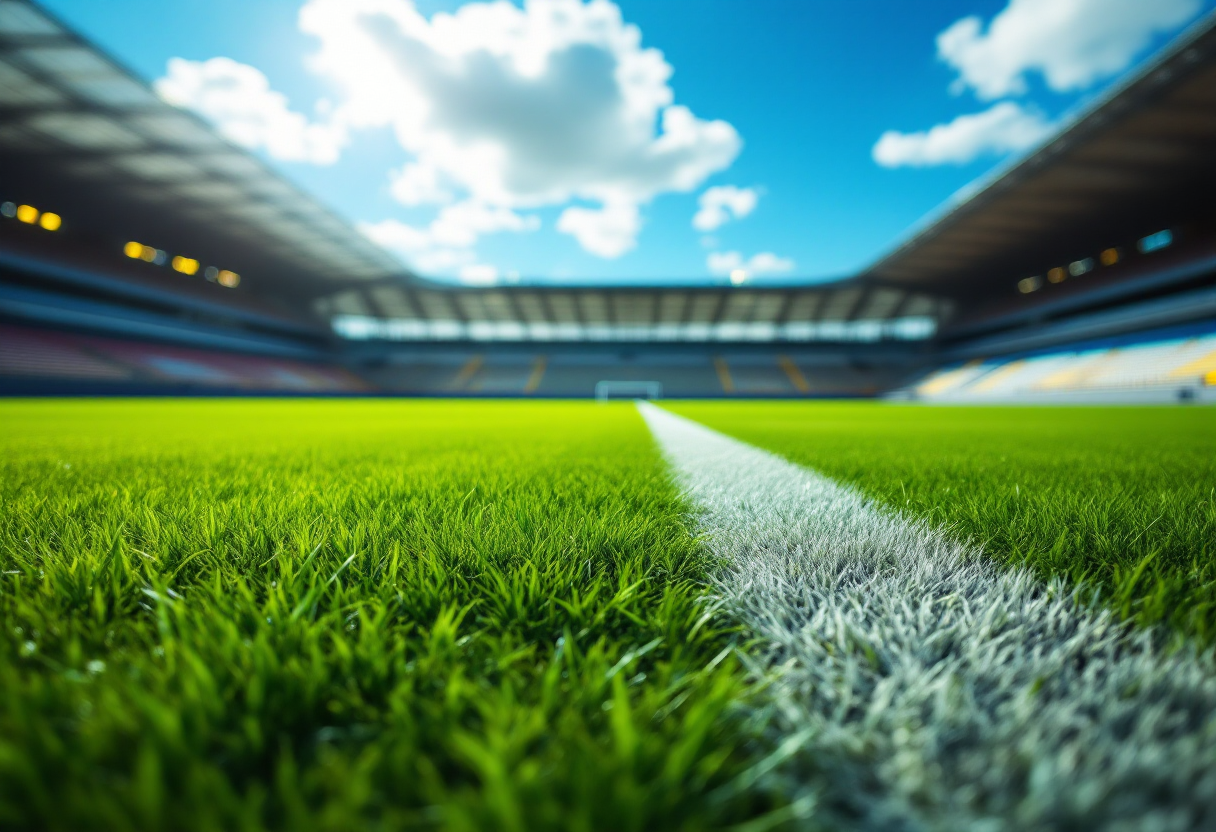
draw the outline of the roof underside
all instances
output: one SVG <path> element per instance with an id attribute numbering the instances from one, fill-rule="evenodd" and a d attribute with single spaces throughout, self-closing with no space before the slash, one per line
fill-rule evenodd
<path id="1" fill-rule="evenodd" d="M 164 250 L 223 264 L 279 291 L 315 295 L 347 283 L 403 274 L 403 267 L 310 197 L 271 171 L 251 154 L 228 143 L 194 115 L 164 103 L 145 84 L 42 11 L 24 0 L 1 0 L 0 5 L 0 168 L 6 194 L 27 194 L 80 228 L 85 225 L 98 243 L 110 246 L 132 239 Z"/>
<path id="2" fill-rule="evenodd" d="M 602 340 L 645 341 L 874 341 L 894 338 L 914 340 L 932 336 L 938 321 L 949 315 L 949 304 L 923 293 L 848 282 L 815 288 L 789 289 L 566 289 L 511 287 L 489 289 L 431 290 L 384 285 L 364 290 L 350 290 L 322 303 L 321 313 L 349 323 L 345 334 L 361 337 L 387 337 L 402 340 L 531 340 L 589 341 Z"/>

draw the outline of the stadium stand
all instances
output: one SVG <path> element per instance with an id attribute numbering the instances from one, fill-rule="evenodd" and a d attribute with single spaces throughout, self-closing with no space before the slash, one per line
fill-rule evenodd
<path id="1" fill-rule="evenodd" d="M 193 115 L 160 101 L 143 82 L 29 0 L 5 0 L 0 34 L 0 393 L 156 392 L 219 393 L 379 393 L 389 395 L 594 396 L 598 381 L 658 381 L 666 396 L 914 396 L 923 400 L 1160 396 L 1186 389 L 1194 401 L 1208 396 L 1200 346 L 1165 347 L 1160 331 L 1216 322 L 1216 14 L 1208 16 L 1034 150 L 963 193 L 860 275 L 818 284 L 669 286 L 454 286 L 413 274 L 320 204 Z M 1088 347 L 1104 339 L 1123 339 L 1117 348 Z"/>
<path id="2" fill-rule="evenodd" d="M 1099 345 L 1078 345 L 1067 351 L 975 361 L 959 367 L 946 368 L 933 373 L 910 391 L 915 398 L 930 401 L 971 401 L 1010 402 L 1068 400 L 1077 401 L 1097 400 L 1152 401 L 1189 400 L 1216 401 L 1216 332 L 1135 342 L 1117 346 Z"/>
<path id="3" fill-rule="evenodd" d="M 667 397 L 734 397 L 867 396 L 909 381 L 918 371 L 880 361 L 872 366 L 852 364 L 825 354 L 775 355 L 767 351 L 706 353 L 701 350 L 655 354 L 648 351 L 578 351 L 567 349 L 548 354 L 528 351 L 496 354 L 453 352 L 397 355 L 395 363 L 365 368 L 361 374 L 379 390 L 417 395 L 473 395 L 593 398 L 598 382 L 657 382 Z"/>
<path id="4" fill-rule="evenodd" d="M 72 337 L 52 332 L 42 332 L 14 327 L 0 327 L 0 376 L 17 377 L 45 377 L 102 381 L 124 381 L 135 375 L 131 369 L 85 351 Z"/>
<path id="5" fill-rule="evenodd" d="M 89 393 L 178 392 L 228 392 L 257 391 L 271 393 L 352 393 L 370 390 L 366 383 L 343 368 L 287 359 L 245 355 L 31 329 L 0 324 L 0 383 L 13 392 L 37 393 L 47 389 L 46 380 L 51 379 L 50 390 L 60 389 L 56 382 L 89 383 L 87 387 L 72 387 Z"/>

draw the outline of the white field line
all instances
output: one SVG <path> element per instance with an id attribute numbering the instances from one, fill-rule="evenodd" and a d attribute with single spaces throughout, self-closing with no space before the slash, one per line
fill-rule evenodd
<path id="1" fill-rule="evenodd" d="M 854 490 L 651 405 L 638 406 L 698 514 L 699 529 L 723 565 L 715 580 L 719 601 L 759 638 L 779 730 L 810 736 L 785 787 L 813 792 L 835 826 L 866 829 L 1037 830 L 1216 830 L 1216 663 L 1211 652 L 1165 651 L 1163 633 L 1132 629 L 1078 598 L 1058 581 L 1046 586 L 1026 570 L 999 568 L 942 531 L 878 507 Z"/>

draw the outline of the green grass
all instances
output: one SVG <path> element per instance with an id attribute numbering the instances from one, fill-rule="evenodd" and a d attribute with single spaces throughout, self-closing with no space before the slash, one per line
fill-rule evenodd
<path id="1" fill-rule="evenodd" d="M 632 407 L 529 403 L 12 401 L 0 403 L 3 513 L 0 525 L 0 825 L 6 829 L 388 830 L 393 828 L 609 830 L 718 828 L 781 808 L 763 794 L 733 787 L 763 753 L 744 707 L 754 692 L 729 647 L 737 636 L 700 601 L 707 568 L 645 428 Z"/>
<path id="2" fill-rule="evenodd" d="M 701 600 L 710 563 L 685 526 L 686 511 L 633 407 L 551 403 L 150 401 L 0 401 L 0 827 L 6 830 L 699 829 L 778 826 L 788 809 L 763 783 L 769 747 L 755 715 L 762 697 L 730 648 L 746 638 Z M 1169 625 L 1206 643 L 1216 642 L 1216 412 L 1209 409 L 930 408 L 851 403 L 673 404 L 675 411 L 793 459 L 983 544 L 993 558 L 1092 583 L 1125 616 Z"/>
<path id="3" fill-rule="evenodd" d="M 1002 562 L 1028 565 L 1044 576 L 1061 575 L 1099 587 L 1105 604 L 1142 623 L 1164 622 L 1204 643 L 1216 642 L 1216 408 L 921 407 L 868 403 L 674 403 L 669 409 L 858 487 L 888 505 L 957 530 Z"/>

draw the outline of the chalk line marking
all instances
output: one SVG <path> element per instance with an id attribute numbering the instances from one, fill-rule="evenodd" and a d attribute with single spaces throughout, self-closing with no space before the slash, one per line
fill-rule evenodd
<path id="1" fill-rule="evenodd" d="M 1002 568 L 943 531 L 880 507 L 855 490 L 652 405 L 637 405 L 697 513 L 698 529 L 723 565 L 713 581 L 721 603 L 764 644 L 759 664 L 775 678 L 770 690 L 779 730 L 810 733 L 790 789 L 811 788 L 839 825 L 870 829 L 1064 830 L 1216 830 L 1216 659 L 1190 648 L 1168 652 L 1163 632 L 1134 629 L 1083 600 L 1059 581 L 1046 584 L 1026 570 Z"/>

